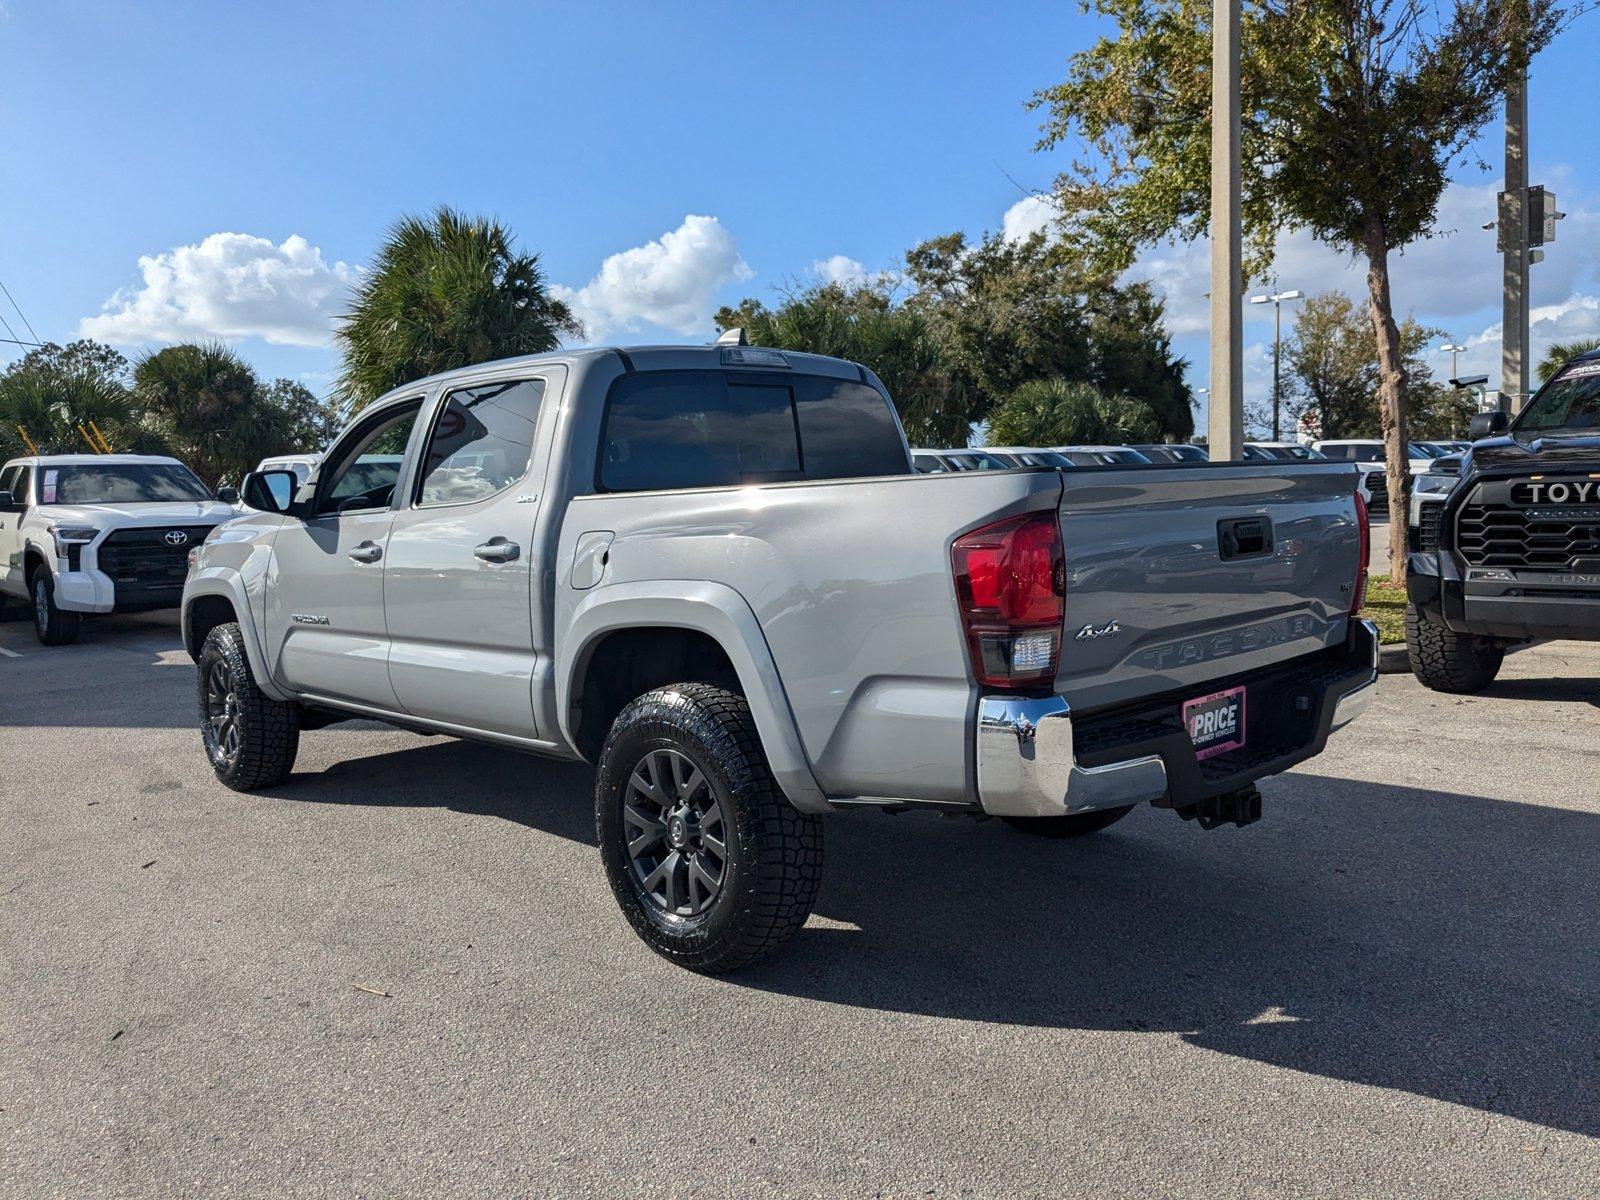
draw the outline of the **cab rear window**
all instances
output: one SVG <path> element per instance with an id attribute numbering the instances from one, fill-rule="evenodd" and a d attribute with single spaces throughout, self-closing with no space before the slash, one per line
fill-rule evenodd
<path id="1" fill-rule="evenodd" d="M 607 401 L 597 482 L 603 491 L 617 492 L 727 486 L 795 480 L 840 478 L 910 473 L 910 463 L 895 419 L 882 394 L 862 383 L 816 376 L 748 375 L 717 370 L 634 373 L 616 382 Z"/>

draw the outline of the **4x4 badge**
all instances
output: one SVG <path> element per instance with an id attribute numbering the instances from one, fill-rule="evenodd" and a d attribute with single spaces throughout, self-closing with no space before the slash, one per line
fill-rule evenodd
<path id="1" fill-rule="evenodd" d="M 1075 640 L 1085 641 L 1115 635 L 1121 632 L 1119 623 L 1115 618 L 1096 628 L 1092 623 L 1084 625 L 1075 635 Z"/>

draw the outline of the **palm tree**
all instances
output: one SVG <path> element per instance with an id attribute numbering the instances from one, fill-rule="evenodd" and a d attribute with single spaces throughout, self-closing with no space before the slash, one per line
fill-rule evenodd
<path id="1" fill-rule="evenodd" d="M 161 423 L 173 448 L 209 487 L 225 480 L 237 481 L 263 457 L 286 450 L 284 423 L 277 408 L 267 402 L 255 371 L 231 349 L 218 343 L 174 345 L 144 356 L 134 366 L 134 388 L 150 415 Z"/>
<path id="2" fill-rule="evenodd" d="M 118 352 L 97 343 L 82 341 L 64 347 L 52 343 L 36 349 L 10 366 L 0 377 L 0 455 L 23 450 L 22 430 L 41 451 L 61 453 L 96 451 L 89 428 L 91 424 L 119 451 L 151 444 L 151 431 L 142 424 L 127 385 L 127 363 Z"/>
<path id="3" fill-rule="evenodd" d="M 1157 436 L 1160 421 L 1147 403 L 1121 394 L 1106 394 L 1087 383 L 1054 379 L 1025 382 L 991 412 L 988 421 L 988 441 L 995 445 L 1045 446 L 1071 444 L 1123 444 L 1149 442 Z"/>
<path id="4" fill-rule="evenodd" d="M 1567 361 L 1581 354 L 1600 348 L 1600 338 L 1586 338 L 1564 343 L 1553 343 L 1548 347 L 1544 356 L 1536 370 L 1540 384 L 1549 382 Z"/>
<path id="5" fill-rule="evenodd" d="M 582 337 L 583 327 L 565 303 L 549 295 L 537 254 L 514 253 L 514 237 L 497 220 L 469 217 L 445 206 L 426 217 L 405 216 L 391 229 L 370 273 L 360 283 L 337 336 L 345 356 L 334 394 L 353 411 L 391 389 L 432 373 L 499 358 L 558 349 L 562 335 Z"/>

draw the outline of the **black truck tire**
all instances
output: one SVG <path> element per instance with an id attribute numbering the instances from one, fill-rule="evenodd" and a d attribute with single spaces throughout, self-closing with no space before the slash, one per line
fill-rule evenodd
<path id="1" fill-rule="evenodd" d="M 243 792 L 276 785 L 289 776 L 297 754 L 299 738 L 299 705 L 274 700 L 262 693 L 255 683 L 237 622 L 219 624 L 208 633 L 198 660 L 198 705 L 203 744 L 217 778 L 231 789 Z"/>
<path id="2" fill-rule="evenodd" d="M 48 569 L 37 567 L 29 580 L 29 591 L 32 604 L 36 634 L 41 644 L 48 646 L 66 645 L 76 641 L 82 629 L 82 613 L 59 609 L 54 600 L 53 580 Z"/>
<path id="3" fill-rule="evenodd" d="M 1126 816 L 1135 807 L 1131 805 L 1082 813 L 1057 816 L 1031 817 L 1003 816 L 1002 820 L 1013 828 L 1031 835 L 1055 839 L 1081 837 L 1104 829 Z"/>
<path id="4" fill-rule="evenodd" d="M 1409 663 L 1414 676 L 1430 690 L 1452 694 L 1469 694 L 1481 691 L 1494 681 L 1501 667 L 1506 647 L 1493 639 L 1457 632 L 1425 618 L 1414 605 L 1408 605 L 1405 618 L 1405 633 Z"/>
<path id="5" fill-rule="evenodd" d="M 599 755 L 595 795 L 597 836 L 606 874 L 622 910 L 638 935 L 658 954 L 690 970 L 711 974 L 739 969 L 770 955 L 804 924 L 818 893 L 823 862 L 820 818 L 795 810 L 773 780 L 745 697 L 706 683 L 681 683 L 656 689 L 630 702 L 614 721 Z"/>

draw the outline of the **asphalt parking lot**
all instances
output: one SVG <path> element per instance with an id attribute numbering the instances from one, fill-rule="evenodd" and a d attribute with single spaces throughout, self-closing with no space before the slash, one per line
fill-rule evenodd
<path id="1" fill-rule="evenodd" d="M 734 978 L 706 979 L 673 968 L 643 949 L 613 904 L 594 851 L 588 770 L 361 724 L 306 734 L 295 777 L 267 794 L 239 796 L 214 783 L 193 728 L 193 673 L 169 616 L 103 619 L 77 647 L 44 650 L 15 614 L 0 635 L 0 994 L 0 1187 L 6 1196 L 195 1194 L 1102 1195 L 1576 1196 L 1600 1192 L 1600 648 L 1547 644 L 1513 656 L 1490 694 L 1465 700 L 1428 694 L 1408 676 L 1384 676 L 1373 710 L 1310 764 L 1265 783 L 1265 820 L 1212 834 L 1147 808 L 1094 839 L 1047 845 L 988 822 L 858 813 L 829 819 L 825 889 L 813 919 L 778 960 Z"/>

